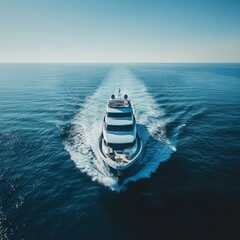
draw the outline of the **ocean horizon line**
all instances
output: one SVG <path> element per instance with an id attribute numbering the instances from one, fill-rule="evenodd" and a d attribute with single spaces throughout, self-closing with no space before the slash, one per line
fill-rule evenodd
<path id="1" fill-rule="evenodd" d="M 240 64 L 240 60 L 239 62 L 129 62 L 125 61 L 127 62 L 0 62 L 0 64 Z"/>

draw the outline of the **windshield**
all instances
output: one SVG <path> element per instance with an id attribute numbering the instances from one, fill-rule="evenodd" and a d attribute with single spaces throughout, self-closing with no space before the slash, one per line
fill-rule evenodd
<path id="1" fill-rule="evenodd" d="M 124 149 L 133 147 L 134 143 L 135 145 L 136 140 L 133 141 L 135 142 L 129 143 L 122 143 L 124 144 L 116 143 L 118 144 L 114 143 L 106 143 L 107 146 L 115 150 L 122 150 Z"/>
<path id="2" fill-rule="evenodd" d="M 109 117 L 118 118 L 131 117 L 131 112 L 124 112 L 116 113 L 108 112 L 107 115 Z"/>
<path id="3" fill-rule="evenodd" d="M 108 131 L 122 132 L 127 131 L 133 131 L 133 126 L 132 124 L 130 125 L 121 125 L 123 126 L 119 125 L 121 126 L 117 125 L 106 125 L 107 132 Z"/>

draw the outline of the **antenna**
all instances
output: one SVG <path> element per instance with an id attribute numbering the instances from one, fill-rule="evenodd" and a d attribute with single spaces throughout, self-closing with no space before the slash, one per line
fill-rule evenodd
<path id="1" fill-rule="evenodd" d="M 119 87 L 118 92 L 118 98 L 121 98 L 121 89 Z"/>

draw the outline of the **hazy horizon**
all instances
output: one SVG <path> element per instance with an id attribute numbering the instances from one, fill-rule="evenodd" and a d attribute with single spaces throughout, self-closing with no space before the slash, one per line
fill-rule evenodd
<path id="1" fill-rule="evenodd" d="M 232 0 L 227 1 L 205 0 L 197 2 L 186 0 L 181 1 L 173 0 L 148 1 L 144 0 L 120 1 L 97 0 L 81 1 L 72 0 L 67 2 L 62 0 L 56 1 L 31 1 L 27 0 L 21 1 L 0 1 L 0 53 L 0 63 L 240 63 L 240 57 L 240 2 Z"/>
<path id="2" fill-rule="evenodd" d="M 0 64 L 240 64 L 240 61 L 232 62 L 195 62 L 191 61 L 193 62 L 126 62 L 113 62 L 115 61 L 109 62 L 49 62 L 45 61 L 47 62 L 0 62 Z"/>

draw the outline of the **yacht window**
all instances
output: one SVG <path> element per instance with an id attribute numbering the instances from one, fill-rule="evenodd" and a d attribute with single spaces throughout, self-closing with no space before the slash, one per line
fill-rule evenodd
<path id="1" fill-rule="evenodd" d="M 106 143 L 106 145 L 114 150 L 122 150 L 124 149 L 133 147 L 136 142 L 136 140 L 133 141 L 135 142 L 127 143 L 122 143 L 124 144 L 116 143 Z"/>
<path id="2" fill-rule="evenodd" d="M 120 112 L 116 113 L 108 112 L 107 115 L 109 117 L 118 118 L 131 117 L 132 113 L 130 112 L 122 112 L 118 113 Z"/>
<path id="3" fill-rule="evenodd" d="M 122 132 L 127 131 L 133 131 L 133 129 L 134 129 L 132 124 L 130 125 L 121 125 L 123 126 L 119 125 L 106 125 L 107 132 L 108 131 Z"/>

